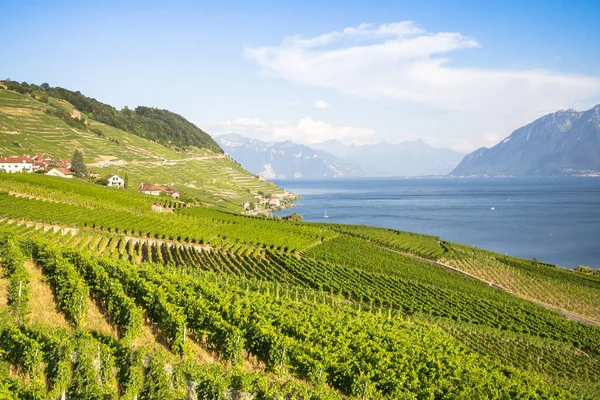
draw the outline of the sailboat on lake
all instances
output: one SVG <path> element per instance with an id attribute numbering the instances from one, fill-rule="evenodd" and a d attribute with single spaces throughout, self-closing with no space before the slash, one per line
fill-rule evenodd
<path id="1" fill-rule="evenodd" d="M 328 217 L 326 209 L 325 210 L 323 218 L 328 218 Z"/>

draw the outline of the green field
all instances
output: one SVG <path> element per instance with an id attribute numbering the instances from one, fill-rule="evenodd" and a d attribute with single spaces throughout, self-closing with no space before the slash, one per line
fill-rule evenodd
<path id="1" fill-rule="evenodd" d="M 259 191 L 267 194 L 284 193 L 281 189 L 259 180 L 225 155 L 200 148 L 189 148 L 184 151 L 176 151 L 162 145 L 98 122 L 84 115 L 91 128 L 97 129 L 104 135 L 100 136 L 90 130 L 83 130 L 66 124 L 61 118 L 47 114 L 45 110 L 64 109 L 71 113 L 75 108 L 67 102 L 50 97 L 47 104 L 36 100 L 29 96 L 0 89 L 0 155 L 40 154 L 69 160 L 76 149 L 82 150 L 89 169 L 105 174 L 114 173 L 129 176 L 131 191 L 143 182 L 169 185 L 183 191 L 191 196 L 202 198 L 205 205 L 241 212 L 241 204 L 252 199 Z"/>
<path id="2" fill-rule="evenodd" d="M 150 399 L 223 398 L 229 393 L 272 399 L 531 398 L 598 398 L 600 394 L 600 326 L 575 321 L 536 303 L 547 304 L 550 293 L 555 300 L 553 307 L 599 322 L 597 309 L 600 279 L 523 259 L 512 258 L 422 235 L 370 227 L 289 222 L 244 216 L 203 207 L 177 208 L 174 214 L 151 213 L 152 198 L 128 191 L 117 191 L 75 179 L 65 180 L 32 174 L 0 174 L 0 262 L 4 274 L 0 282 L 0 391 L 8 398 L 58 398 L 63 392 L 74 398 L 146 398 Z M 529 277 L 504 283 L 505 266 L 510 266 L 513 274 Z M 471 277 L 455 271 L 468 264 Z"/>

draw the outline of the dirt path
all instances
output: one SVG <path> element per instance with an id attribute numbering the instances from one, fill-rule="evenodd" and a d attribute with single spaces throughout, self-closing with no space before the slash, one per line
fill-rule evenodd
<path id="1" fill-rule="evenodd" d="M 87 300 L 87 305 L 88 309 L 85 321 L 85 328 L 94 331 L 108 335 L 112 336 L 116 339 L 118 338 L 118 334 L 116 328 L 109 323 L 105 314 L 89 296 Z"/>
<path id="2" fill-rule="evenodd" d="M 45 282 L 40 268 L 34 265 L 32 260 L 25 261 L 25 267 L 31 275 L 29 286 L 31 293 L 29 304 L 30 311 L 27 316 L 30 321 L 57 327 L 70 327 L 63 314 L 57 310 L 53 292 L 49 284 Z"/>
<path id="3" fill-rule="evenodd" d="M 495 283 L 488 282 L 476 276 L 442 263 L 430 260 L 411 254 L 392 249 L 370 242 L 373 245 L 388 251 L 392 252 L 415 259 L 419 261 L 443 268 L 453 272 L 459 273 L 469 278 L 478 280 L 514 296 L 534 303 L 542 307 L 552 310 L 561 314 L 568 319 L 584 323 L 586 324 L 600 326 L 600 322 L 586 318 L 581 316 L 554 306 L 544 303 L 532 298 L 524 296 L 514 292 L 509 289 Z"/>
<path id="4" fill-rule="evenodd" d="M 8 307 L 8 297 L 7 299 L 9 287 L 9 279 L 6 278 L 5 279 L 3 275 L 0 278 L 0 311 Z M 4 274 L 2 270 L 0 270 L 0 274 Z"/>

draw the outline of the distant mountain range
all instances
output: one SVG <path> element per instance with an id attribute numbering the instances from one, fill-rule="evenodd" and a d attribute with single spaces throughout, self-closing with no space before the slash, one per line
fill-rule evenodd
<path id="1" fill-rule="evenodd" d="M 456 176 L 532 176 L 563 175 L 587 175 L 600 173 L 600 104 L 591 109 L 583 112 L 572 110 L 564 110 L 546 115 L 517 130 L 492 148 L 481 148 L 467 155 L 463 160 L 449 175 Z"/>
<path id="2" fill-rule="evenodd" d="M 309 179 L 379 176 L 408 176 L 445 175 L 461 161 L 463 155 L 452 150 L 433 148 L 422 141 L 406 142 L 395 144 L 384 142 L 371 145 L 346 145 L 336 139 L 309 146 L 294 143 L 290 141 L 278 142 L 265 142 L 255 139 L 247 138 L 237 134 L 228 134 L 215 137 L 216 142 L 233 158 L 251 172 L 258 174 L 268 179 L 304 178 Z"/>
<path id="3" fill-rule="evenodd" d="M 384 141 L 376 144 L 362 145 L 346 145 L 337 140 L 331 140 L 312 146 L 313 148 L 326 151 L 336 156 L 362 165 L 367 172 L 369 176 L 414 176 L 445 175 L 455 167 L 460 162 L 464 155 L 448 148 L 435 148 L 428 145 L 423 140 L 407 141 L 395 144 Z"/>
<path id="4" fill-rule="evenodd" d="M 324 151 L 315 150 L 307 146 L 288 141 L 280 142 L 266 142 L 241 136 L 237 134 L 227 134 L 215 138 L 216 142 L 234 159 L 240 163 L 246 169 L 255 174 L 260 175 L 267 179 L 278 179 L 307 178 L 311 179 L 366 176 L 366 170 L 358 164 L 344 160 Z"/>

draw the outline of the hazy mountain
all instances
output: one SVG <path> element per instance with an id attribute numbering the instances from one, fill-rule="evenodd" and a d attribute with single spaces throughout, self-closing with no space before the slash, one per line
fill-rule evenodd
<path id="1" fill-rule="evenodd" d="M 384 142 L 367 145 L 346 145 L 337 140 L 331 140 L 310 147 L 326 151 L 337 156 L 360 164 L 367 170 L 370 176 L 410 176 L 445 175 L 457 165 L 463 157 L 461 153 L 445 148 L 433 148 L 421 140 L 403 142 L 395 144 Z"/>
<path id="2" fill-rule="evenodd" d="M 564 110 L 546 115 L 517 130 L 492 148 L 481 148 L 466 156 L 450 175 L 459 176 L 484 175 L 492 176 L 523 175 L 543 175 L 586 174 L 600 172 L 600 104 L 591 109 L 583 112 L 572 110 Z"/>
<path id="3" fill-rule="evenodd" d="M 265 142 L 235 134 L 227 134 L 214 138 L 217 142 L 230 156 L 241 164 L 246 169 L 253 173 L 258 174 L 268 179 L 297 178 L 317 179 L 322 178 L 350 177 L 367 176 L 366 170 L 356 163 L 346 161 L 324 151 L 315 150 L 307 146 L 288 141 L 280 142 Z"/>

